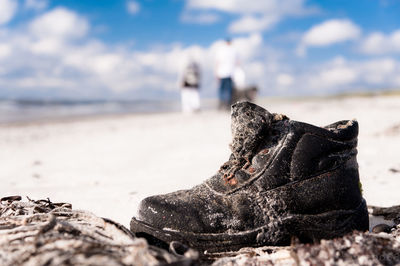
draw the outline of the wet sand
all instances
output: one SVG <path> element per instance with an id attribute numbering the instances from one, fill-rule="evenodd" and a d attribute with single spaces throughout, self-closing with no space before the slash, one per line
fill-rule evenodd
<path id="1" fill-rule="evenodd" d="M 138 115 L 107 116 L 79 119 L 0 126 L 0 196 L 15 195 L 28 196 L 36 199 L 49 197 L 54 202 L 66 201 L 73 204 L 74 209 L 83 209 L 91 211 L 99 216 L 110 218 L 128 226 L 131 216 L 135 214 L 140 200 L 149 195 L 169 192 L 192 187 L 214 174 L 229 157 L 230 129 L 230 114 L 213 111 L 206 111 L 195 115 L 183 115 L 179 113 Z M 400 162 L 397 152 L 400 148 L 400 96 L 377 96 L 375 97 L 353 97 L 338 99 L 304 99 L 300 100 L 270 99 L 259 100 L 258 103 L 272 112 L 285 114 L 292 119 L 322 126 L 341 120 L 356 118 L 360 125 L 358 159 L 364 195 L 369 205 L 388 206 L 400 204 L 398 189 L 400 185 Z"/>

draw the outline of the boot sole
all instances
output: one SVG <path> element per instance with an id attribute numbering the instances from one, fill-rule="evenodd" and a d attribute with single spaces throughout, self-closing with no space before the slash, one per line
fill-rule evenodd
<path id="1" fill-rule="evenodd" d="M 362 200 L 357 208 L 350 210 L 337 210 L 311 215 L 300 214 L 288 215 L 282 219 L 282 228 L 284 233 L 274 242 L 264 241 L 262 236 L 269 233 L 270 229 L 269 226 L 263 226 L 252 230 L 228 233 L 200 233 L 186 232 L 165 228 L 161 229 L 153 227 L 145 222 L 132 218 L 130 225 L 131 230 L 135 233 L 137 237 L 145 237 L 151 244 L 166 248 L 171 241 L 178 241 L 190 247 L 199 251 L 203 257 L 212 256 L 212 253 L 216 253 L 232 251 L 236 251 L 244 247 L 257 247 L 271 245 L 289 245 L 292 237 L 296 237 L 305 242 L 314 241 L 318 239 L 329 239 L 341 236 L 354 230 L 358 230 L 363 231 L 368 230 L 369 223 L 368 216 L 368 212 L 365 200 Z"/>

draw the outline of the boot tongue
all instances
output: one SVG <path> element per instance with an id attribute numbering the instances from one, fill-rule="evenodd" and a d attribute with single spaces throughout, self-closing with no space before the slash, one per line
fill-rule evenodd
<path id="1" fill-rule="evenodd" d="M 246 155 L 250 155 L 254 150 L 262 137 L 262 132 L 270 127 L 273 119 L 273 115 L 266 110 L 261 107 L 256 105 L 249 102 L 239 102 L 232 106 L 231 118 L 232 122 L 231 126 L 232 134 L 233 139 L 231 144 L 231 148 L 233 156 L 237 159 L 241 157 Z"/>
<path id="2" fill-rule="evenodd" d="M 248 102 L 239 102 L 232 106 L 231 118 L 232 122 L 231 126 L 232 132 L 232 142 L 230 146 L 232 152 L 228 161 L 222 165 L 219 171 L 225 182 L 225 184 L 236 185 L 238 181 L 234 177 L 239 170 L 246 170 L 252 164 L 252 160 L 258 151 L 262 143 L 266 144 L 270 138 L 272 141 L 276 126 L 276 124 L 280 121 L 288 119 L 285 115 L 271 114 L 271 113 L 259 106 Z"/>

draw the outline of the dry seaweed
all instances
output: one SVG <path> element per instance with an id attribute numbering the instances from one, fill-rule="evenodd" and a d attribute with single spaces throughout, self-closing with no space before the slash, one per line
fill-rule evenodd
<path id="1" fill-rule="evenodd" d="M 70 203 L 53 203 L 49 199 L 21 201 L 21 196 L 0 198 L 0 265 L 163 265 L 167 264 L 180 265 L 192 265 L 206 263 L 197 261 L 196 251 L 190 250 L 181 256 L 166 251 L 147 244 L 144 239 L 135 237 L 127 228 L 111 220 L 98 217 L 88 212 L 73 210 Z M 310 244 L 302 244 L 294 241 L 291 246 L 277 247 L 243 248 L 235 252 L 214 253 L 209 258 L 215 260 L 213 266 L 238 265 L 400 265 L 400 227 L 398 220 L 400 213 L 398 206 L 389 208 L 371 207 L 371 215 L 380 215 L 397 223 L 390 233 L 384 233 L 354 232 L 343 237 L 330 240 L 322 240 L 318 243 Z"/>
<path id="2" fill-rule="evenodd" d="M 49 200 L 32 200 L 28 198 L 28 202 L 22 202 L 20 196 L 1 198 L 0 203 L 0 265 L 154 265 L 174 263 L 180 263 L 180 265 L 190 265 L 194 259 L 187 257 L 179 257 L 168 252 L 148 245 L 144 239 L 137 238 L 127 229 L 123 226 L 108 219 L 103 219 L 85 211 L 73 210 L 71 204 L 65 203 L 54 203 Z"/>

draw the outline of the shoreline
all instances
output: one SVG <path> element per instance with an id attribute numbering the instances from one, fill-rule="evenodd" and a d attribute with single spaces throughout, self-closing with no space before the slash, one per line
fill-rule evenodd
<path id="1" fill-rule="evenodd" d="M 64 124 L 80 122 L 87 122 L 94 121 L 109 120 L 123 118 L 130 118 L 140 116 L 148 116 L 169 114 L 173 114 L 180 113 L 179 111 L 161 112 L 153 111 L 155 112 L 141 112 L 143 113 L 131 112 L 121 113 L 105 114 L 101 113 L 99 114 L 77 115 L 57 117 L 44 117 L 36 119 L 29 121 L 20 121 L 4 122 L 0 122 L 0 128 L 37 126 L 53 124 Z"/>
<path id="2" fill-rule="evenodd" d="M 132 110 L 111 112 L 102 111 L 98 113 L 82 114 L 65 114 L 61 115 L 36 117 L 32 119 L 9 121 L 0 121 L 0 128 L 7 127 L 14 127 L 33 126 L 60 123 L 70 123 L 82 121 L 102 120 L 122 118 L 138 116 L 152 116 L 174 114 L 181 114 L 180 106 L 178 101 L 175 101 L 170 110 L 158 110 L 149 108 L 145 111 L 130 111 Z M 302 103 L 304 104 L 316 102 L 343 101 L 354 99 L 390 98 L 400 97 L 400 91 L 394 91 L 394 93 L 384 91 L 379 93 L 369 92 L 346 94 L 337 94 L 324 96 L 282 97 L 277 96 L 267 97 L 258 97 L 255 103 L 266 106 L 272 104 Z M 201 113 L 208 112 L 221 112 L 217 110 L 217 99 L 204 99 Z"/>

